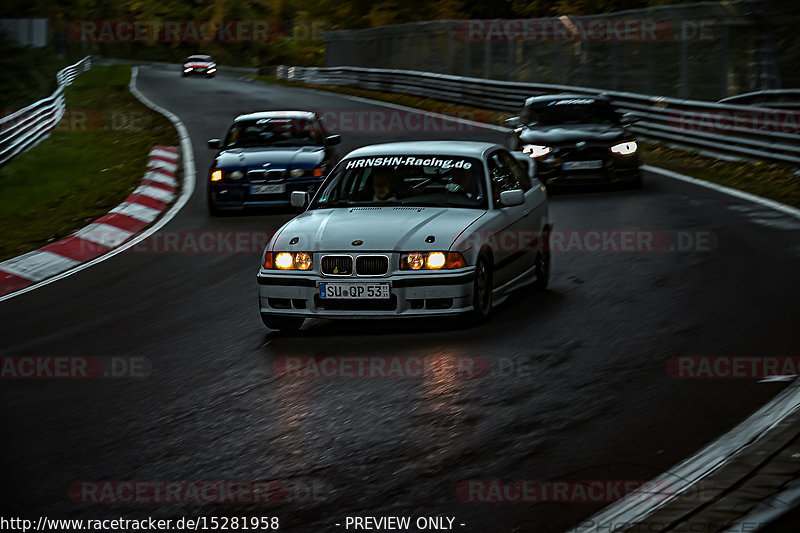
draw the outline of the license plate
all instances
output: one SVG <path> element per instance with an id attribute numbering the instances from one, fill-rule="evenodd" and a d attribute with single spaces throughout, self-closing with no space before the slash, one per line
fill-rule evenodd
<path id="1" fill-rule="evenodd" d="M 594 169 L 603 168 L 603 160 L 591 160 L 589 161 L 572 161 L 564 162 L 562 166 L 563 170 L 575 170 Z"/>
<path id="2" fill-rule="evenodd" d="M 388 283 L 359 284 L 343 283 L 322 283 L 319 288 L 320 292 L 320 298 L 325 299 L 388 299 L 390 295 Z"/>
<path id="3" fill-rule="evenodd" d="M 273 184 L 271 185 L 256 185 L 252 186 L 251 190 L 251 194 L 277 194 L 284 193 L 286 189 L 285 184 Z"/>

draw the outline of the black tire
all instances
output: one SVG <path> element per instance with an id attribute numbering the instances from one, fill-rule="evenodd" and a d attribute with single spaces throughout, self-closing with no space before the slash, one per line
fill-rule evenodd
<path id="1" fill-rule="evenodd" d="M 546 290 L 549 282 L 551 262 L 551 255 L 549 239 L 549 228 L 542 231 L 542 236 L 537 249 L 535 261 L 535 272 L 536 278 L 532 285 L 535 290 L 540 291 Z"/>
<path id="2" fill-rule="evenodd" d="M 479 321 L 484 321 L 491 315 L 493 297 L 492 290 L 492 281 L 493 277 L 492 264 L 488 255 L 484 253 L 480 253 L 476 262 L 473 286 L 473 316 Z"/>
<path id="3" fill-rule="evenodd" d="M 305 319 L 301 317 L 291 317 L 275 316 L 262 314 L 261 317 L 263 324 L 268 328 L 273 330 L 288 331 L 295 331 L 301 328 Z"/>
<path id="4" fill-rule="evenodd" d="M 638 175 L 628 184 L 628 188 L 633 189 L 641 189 L 643 186 L 643 182 L 642 178 L 640 174 L 636 174 Z"/>
<path id="5" fill-rule="evenodd" d="M 210 192 L 207 192 L 207 203 L 208 211 L 211 216 L 217 217 L 223 215 L 220 209 L 216 207 L 216 203 L 214 201 Z"/>

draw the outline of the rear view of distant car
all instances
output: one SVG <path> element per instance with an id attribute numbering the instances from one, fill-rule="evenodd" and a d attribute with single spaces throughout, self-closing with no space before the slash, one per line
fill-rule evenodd
<path id="1" fill-rule="evenodd" d="M 216 64 L 209 55 L 192 55 L 187 58 L 184 63 L 182 69 L 182 77 L 195 76 L 201 76 L 207 78 L 213 78 L 216 74 Z"/>

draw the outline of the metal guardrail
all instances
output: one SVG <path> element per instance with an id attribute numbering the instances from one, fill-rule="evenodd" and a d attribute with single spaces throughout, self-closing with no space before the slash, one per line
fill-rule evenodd
<path id="1" fill-rule="evenodd" d="M 0 166 L 5 164 L 19 154 L 29 150 L 48 137 L 63 116 L 66 110 L 64 94 L 64 88 L 72 83 L 77 76 L 91 67 L 91 57 L 87 56 L 80 61 L 59 71 L 56 76 L 58 87 L 52 95 L 4 117 L 0 118 Z"/>
<path id="2" fill-rule="evenodd" d="M 620 111 L 636 114 L 641 120 L 631 127 L 632 131 L 644 137 L 679 145 L 702 151 L 729 154 L 742 158 L 765 160 L 800 165 L 800 112 L 746 105 L 734 105 L 568 86 L 503 81 L 415 71 L 348 67 L 309 68 L 279 66 L 276 71 L 277 78 L 322 85 L 354 86 L 359 88 L 427 97 L 484 109 L 516 113 L 521 109 L 526 98 L 543 94 L 564 93 L 607 96 Z"/>

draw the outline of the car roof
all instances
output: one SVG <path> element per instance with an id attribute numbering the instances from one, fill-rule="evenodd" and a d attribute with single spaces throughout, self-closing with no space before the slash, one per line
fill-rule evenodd
<path id="1" fill-rule="evenodd" d="M 552 94 L 536 96 L 526 99 L 525 106 L 540 104 L 544 104 L 554 100 L 562 100 L 573 99 L 577 100 L 592 99 L 600 102 L 611 103 L 608 97 L 604 95 L 586 95 L 565 93 L 563 94 Z"/>
<path id="2" fill-rule="evenodd" d="M 473 141 L 408 141 L 376 144 L 362 147 L 352 151 L 345 157 L 361 157 L 391 155 L 448 155 L 466 157 L 480 157 L 487 151 L 495 148 L 504 149 L 501 145 L 493 143 Z"/>
<path id="3" fill-rule="evenodd" d="M 311 119 L 315 117 L 315 113 L 309 111 L 293 110 L 283 111 L 270 111 L 254 112 L 240 115 L 235 118 L 235 122 L 247 120 L 278 118 L 290 118 Z"/>

